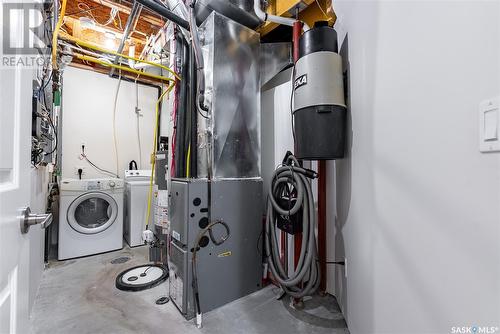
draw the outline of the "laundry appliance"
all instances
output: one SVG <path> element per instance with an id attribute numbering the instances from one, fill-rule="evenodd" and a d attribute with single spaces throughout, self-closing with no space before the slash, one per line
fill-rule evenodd
<path id="1" fill-rule="evenodd" d="M 144 241 L 142 239 L 142 233 L 145 229 L 145 221 L 147 213 L 148 203 L 148 195 L 150 184 L 151 170 L 125 170 L 125 187 L 124 202 L 125 206 L 124 227 L 124 238 L 130 247 L 144 245 Z M 150 218 L 152 218 L 153 214 L 150 214 Z"/>
<path id="2" fill-rule="evenodd" d="M 116 178 L 106 178 L 104 179 L 62 179 L 60 186 L 60 213 L 58 247 L 58 259 L 62 260 L 110 251 L 122 248 L 123 226 L 123 203 L 124 181 Z"/>

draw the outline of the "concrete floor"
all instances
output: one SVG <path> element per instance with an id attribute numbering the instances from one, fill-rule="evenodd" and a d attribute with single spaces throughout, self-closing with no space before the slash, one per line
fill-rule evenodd
<path id="1" fill-rule="evenodd" d="M 267 287 L 255 293 L 204 315 L 204 325 L 201 330 L 197 329 L 191 321 L 186 321 L 171 302 L 164 305 L 156 305 L 155 300 L 161 296 L 168 295 L 168 283 L 164 283 L 154 288 L 138 292 L 124 292 L 115 288 L 115 277 L 122 271 L 132 266 L 145 263 L 147 256 L 147 247 L 139 247 L 73 260 L 58 262 L 52 262 L 44 273 L 38 295 L 32 312 L 31 329 L 33 333 L 78 333 L 118 333 L 122 334 L 131 333 L 208 333 L 227 334 L 248 333 L 295 333 L 326 334 L 349 333 L 335 299 L 331 296 L 315 297 L 306 301 L 304 311 L 297 311 L 290 307 L 288 300 L 278 301 L 275 296 L 280 291 L 273 287 Z M 112 264 L 111 261 L 124 257 L 130 259 L 125 262 Z"/>

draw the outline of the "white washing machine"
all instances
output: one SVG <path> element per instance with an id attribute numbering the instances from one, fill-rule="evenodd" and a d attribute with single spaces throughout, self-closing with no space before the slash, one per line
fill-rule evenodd
<path id="1" fill-rule="evenodd" d="M 128 244 L 132 247 L 144 245 L 144 241 L 142 239 L 142 233 L 145 229 L 145 221 L 146 217 L 149 188 L 150 184 L 151 170 L 125 170 L 125 192 L 124 201 L 125 205 L 124 230 L 124 238 Z M 153 202 L 151 205 L 150 222 L 153 220 Z"/>
<path id="2" fill-rule="evenodd" d="M 123 230 L 123 204 L 124 180 L 107 177 L 106 179 L 65 179 L 60 182 L 60 204 L 58 250 L 58 259 L 61 260 L 105 252 L 123 248 L 122 240 Z"/>

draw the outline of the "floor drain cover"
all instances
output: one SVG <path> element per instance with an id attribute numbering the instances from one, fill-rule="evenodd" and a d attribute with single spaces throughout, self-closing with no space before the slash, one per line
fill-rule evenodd
<path id="1" fill-rule="evenodd" d="M 130 257 L 118 257 L 120 258 L 116 258 L 111 261 L 112 264 L 121 264 L 126 262 L 130 260 Z"/>
<path id="2" fill-rule="evenodd" d="M 128 291 L 138 291 L 151 288 L 165 281 L 168 277 L 168 270 L 164 266 L 155 264 L 147 264 L 130 268 L 120 273 L 116 279 L 116 287 L 121 290 Z"/>
<path id="3" fill-rule="evenodd" d="M 168 303 L 170 299 L 168 298 L 170 297 L 163 296 L 159 298 L 154 302 L 158 305 L 162 305 Z"/>

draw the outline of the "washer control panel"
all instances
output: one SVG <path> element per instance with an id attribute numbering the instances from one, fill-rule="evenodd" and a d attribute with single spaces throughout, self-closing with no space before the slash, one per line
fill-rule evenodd
<path id="1" fill-rule="evenodd" d="M 125 170 L 124 177 L 126 181 L 132 181 L 137 180 L 135 181 L 145 180 L 149 180 L 152 174 L 151 170 Z"/>
<path id="2" fill-rule="evenodd" d="M 124 187 L 124 181 L 120 179 L 112 178 L 108 179 L 86 179 L 82 180 L 76 179 L 66 179 L 61 181 L 61 190 L 76 191 L 103 191 L 108 190 L 119 189 Z"/>

